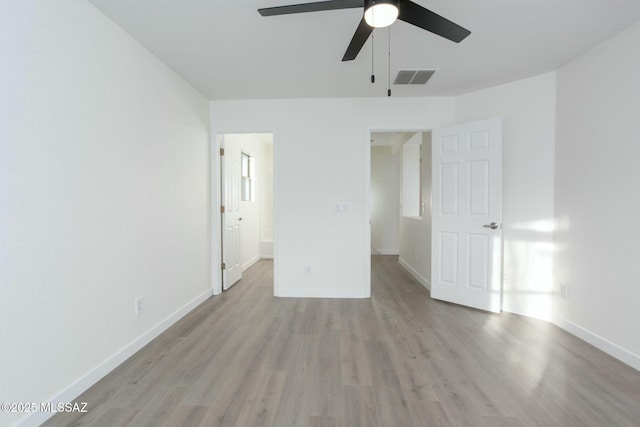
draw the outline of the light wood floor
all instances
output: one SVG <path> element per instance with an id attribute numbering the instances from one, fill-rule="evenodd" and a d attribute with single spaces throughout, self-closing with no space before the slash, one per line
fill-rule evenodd
<path id="1" fill-rule="evenodd" d="M 57 414 L 45 426 L 328 426 L 640 426 L 640 373 L 550 324 L 509 314 L 495 315 L 432 300 L 425 289 L 417 283 L 397 264 L 397 257 L 375 256 L 372 263 L 372 296 L 371 300 L 289 299 L 272 297 L 272 263 L 263 260 L 246 272 L 243 280 L 221 296 L 211 298 L 78 398 L 77 402 L 88 401 L 88 414 Z"/>

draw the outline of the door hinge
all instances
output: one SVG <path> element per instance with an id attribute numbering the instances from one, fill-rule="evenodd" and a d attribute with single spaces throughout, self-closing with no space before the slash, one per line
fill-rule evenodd
<path id="1" fill-rule="evenodd" d="M 221 263 L 221 269 L 224 270 L 226 269 L 226 265 L 223 261 L 223 263 Z"/>
<path id="2" fill-rule="evenodd" d="M 220 206 L 220 211 L 221 213 L 225 213 L 225 208 L 224 206 Z"/>
<path id="3" fill-rule="evenodd" d="M 220 155 L 223 156 L 224 156 L 224 148 L 220 148 Z"/>

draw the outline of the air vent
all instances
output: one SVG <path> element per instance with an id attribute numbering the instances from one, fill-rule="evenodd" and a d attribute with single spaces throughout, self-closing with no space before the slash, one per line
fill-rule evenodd
<path id="1" fill-rule="evenodd" d="M 403 85 L 410 84 L 411 80 L 413 79 L 416 73 L 416 70 L 400 70 L 397 75 L 393 83 L 394 84 L 398 85 L 402 84 Z"/>
<path id="2" fill-rule="evenodd" d="M 415 85 L 419 84 L 421 85 L 426 84 L 428 80 L 432 77 L 436 70 L 399 70 L 397 75 L 393 83 L 395 85 L 408 85 L 406 84 Z"/>

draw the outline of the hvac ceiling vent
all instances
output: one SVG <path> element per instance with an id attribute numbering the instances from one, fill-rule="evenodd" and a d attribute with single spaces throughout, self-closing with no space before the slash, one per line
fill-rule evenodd
<path id="1" fill-rule="evenodd" d="M 395 79 L 393 83 L 395 85 L 405 85 L 409 84 L 411 85 L 426 84 L 428 80 L 432 77 L 436 70 L 399 70 Z"/>

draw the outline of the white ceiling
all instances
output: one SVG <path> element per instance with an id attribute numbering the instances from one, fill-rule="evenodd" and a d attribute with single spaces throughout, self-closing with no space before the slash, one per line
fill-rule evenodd
<path id="1" fill-rule="evenodd" d="M 387 55 L 388 31 L 384 29 L 374 31 L 376 84 L 370 84 L 372 46 L 370 38 L 355 61 L 340 62 L 363 12 L 359 9 L 350 9 L 261 18 L 257 8 L 306 2 L 299 0 L 89 0 L 97 7 L 210 99 L 290 98 L 295 97 L 386 97 L 388 72 Z M 554 70 L 640 19 L 640 0 L 413 0 L 421 5 L 469 29 L 473 33 L 458 45 L 399 20 L 391 26 L 391 78 L 400 69 L 438 69 L 426 86 L 392 86 L 393 96 L 450 96 Z"/>

